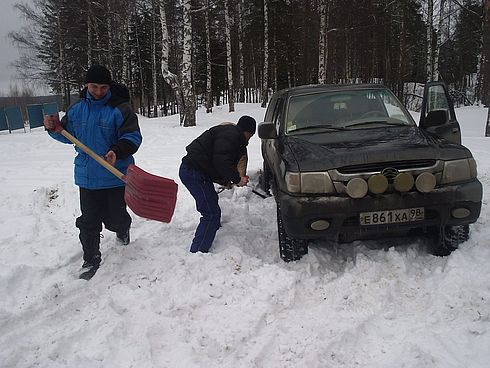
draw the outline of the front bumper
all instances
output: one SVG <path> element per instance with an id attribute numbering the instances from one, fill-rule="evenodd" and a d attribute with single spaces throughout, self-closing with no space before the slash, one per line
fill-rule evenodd
<path id="1" fill-rule="evenodd" d="M 386 235 L 399 235 L 408 233 L 414 230 L 451 225 L 463 225 L 475 222 L 480 215 L 482 195 L 482 184 L 476 179 L 471 182 L 437 188 L 429 193 L 412 192 L 377 195 L 368 195 L 361 199 L 354 199 L 344 196 L 294 196 L 280 191 L 278 197 L 278 202 L 280 206 L 285 230 L 288 235 L 297 239 L 327 239 L 342 242 L 349 242 L 354 240 L 376 238 Z M 361 212 L 381 211 L 410 208 L 425 207 L 425 220 L 391 224 L 373 225 L 361 225 L 359 218 Z M 310 225 L 317 220 L 327 220 L 330 225 L 326 230 L 313 230 Z M 466 208 L 470 213 L 464 218 L 455 218 L 450 214 L 454 208 Z"/>

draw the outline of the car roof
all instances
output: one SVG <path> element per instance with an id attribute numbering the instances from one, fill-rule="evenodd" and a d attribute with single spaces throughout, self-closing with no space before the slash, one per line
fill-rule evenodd
<path id="1" fill-rule="evenodd" d="M 356 83 L 358 84 L 315 84 L 303 85 L 285 89 L 276 92 L 276 95 L 285 95 L 283 94 L 295 95 L 309 93 L 314 93 L 324 91 L 332 92 L 337 91 L 349 91 L 369 89 L 387 89 L 384 85 L 380 84 Z"/>

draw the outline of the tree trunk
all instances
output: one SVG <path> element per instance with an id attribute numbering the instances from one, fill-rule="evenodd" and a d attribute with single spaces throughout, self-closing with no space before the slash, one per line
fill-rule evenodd
<path id="1" fill-rule="evenodd" d="M 132 7 L 131 5 L 126 8 L 126 13 L 124 21 L 123 19 L 123 24 L 122 47 L 123 54 L 122 67 L 122 83 L 126 85 L 129 89 L 132 95 L 132 89 L 130 85 L 129 60 L 130 54 L 128 40 L 129 31 L 131 23 L 133 20 L 133 16 Z"/>
<path id="2" fill-rule="evenodd" d="M 482 72 L 481 95 L 481 99 L 484 104 L 490 107 L 490 0 L 485 0 L 484 8 L 483 27 L 482 54 Z M 487 131 L 488 129 L 488 122 L 487 120 Z"/>
<path id="3" fill-rule="evenodd" d="M 158 117 L 158 99 L 157 76 L 157 66 L 156 43 L 156 23 L 157 5 L 155 1 L 152 1 L 153 12 L 152 13 L 152 34 L 153 42 L 151 43 L 152 63 L 151 67 L 152 69 L 152 75 L 153 107 L 153 117 Z"/>
<path id="4" fill-rule="evenodd" d="M 231 34 L 231 21 L 229 13 L 229 0 L 225 0 L 225 34 L 226 42 L 227 64 L 228 93 L 229 107 L 229 112 L 234 112 L 235 110 L 234 104 L 235 100 L 234 93 L 233 72 L 232 63 L 232 57 Z"/>
<path id="5" fill-rule="evenodd" d="M 320 0 L 320 23 L 319 46 L 319 50 L 318 73 L 318 84 L 326 84 L 326 45 L 327 23 L 326 19 L 327 15 L 327 0 Z"/>
<path id="6" fill-rule="evenodd" d="M 212 90 L 212 68 L 211 59 L 210 36 L 209 13 L 209 0 L 206 0 L 205 19 L 206 41 L 206 113 L 211 113 L 213 105 Z"/>
<path id="7" fill-rule="evenodd" d="M 438 21 L 437 38 L 436 47 L 434 51 L 434 59 L 433 76 L 435 81 L 438 81 L 440 79 L 439 70 L 439 60 L 440 50 L 442 42 L 442 33 L 444 20 L 444 16 L 445 0 L 440 0 L 439 18 Z"/>
<path id="8" fill-rule="evenodd" d="M 487 117 L 486 128 L 485 135 L 486 137 L 490 137 L 490 105 L 487 110 Z"/>
<path id="9" fill-rule="evenodd" d="M 169 71 L 169 36 L 166 17 L 166 14 L 163 0 L 160 0 L 159 4 L 160 10 L 160 20 L 162 31 L 162 49 L 161 66 L 162 76 L 166 83 L 171 87 L 175 94 L 178 106 L 179 106 L 180 120 L 181 125 L 184 123 L 183 118 L 184 108 L 183 93 L 182 88 L 179 83 L 176 75 Z"/>
<path id="10" fill-rule="evenodd" d="M 351 43 L 350 38 L 349 30 L 347 25 L 344 26 L 345 42 L 345 83 L 350 83 L 350 80 L 352 76 L 351 71 L 351 54 L 350 50 L 352 49 L 350 43 Z"/>
<path id="11" fill-rule="evenodd" d="M 433 44 L 432 40 L 433 28 L 433 0 L 428 0 L 427 3 L 428 8 L 427 11 L 427 30 L 426 39 L 427 45 L 426 68 L 426 79 L 429 83 L 434 77 L 433 73 L 434 69 L 433 58 Z"/>
<path id="12" fill-rule="evenodd" d="M 262 98 L 261 107 L 266 108 L 268 101 L 268 86 L 269 54 L 269 38 L 268 33 L 269 33 L 268 10 L 268 0 L 264 0 L 263 11 L 264 9 L 264 62 L 263 69 L 262 92 Z"/>
<path id="13" fill-rule="evenodd" d="M 399 41 L 398 70 L 398 74 L 397 93 L 396 93 L 399 98 L 403 99 L 404 78 L 405 78 L 404 72 L 405 58 L 405 46 L 406 30 L 405 7 L 405 1 L 398 5 L 400 7 L 401 29 L 399 37 Z"/>
<path id="14" fill-rule="evenodd" d="M 244 68 L 243 45 L 243 29 L 242 25 L 243 11 L 243 0 L 238 0 L 238 9 L 237 13 L 238 17 L 237 23 L 238 27 L 238 56 L 239 64 L 238 68 L 239 72 L 238 95 L 238 102 L 242 103 L 245 102 L 244 83 Z"/>
<path id="15" fill-rule="evenodd" d="M 87 68 L 93 64 L 92 53 L 92 0 L 87 0 L 87 53 Z"/>
<path id="16" fill-rule="evenodd" d="M 181 113 L 181 119 L 184 127 L 192 126 L 196 126 L 195 111 L 195 99 L 192 87 L 192 33 L 191 10 L 191 0 L 183 0 L 183 44 L 182 67 L 182 84 L 184 107 Z"/>
<path id="17" fill-rule="evenodd" d="M 114 24 L 113 19 L 114 18 L 113 11 L 111 5 L 112 5 L 110 0 L 107 0 L 107 17 L 106 21 L 108 22 L 107 33 L 107 67 L 111 72 L 114 77 L 115 72 L 114 67 L 114 39 L 113 28 Z"/>
<path id="18" fill-rule="evenodd" d="M 67 82 L 65 76 L 65 61 L 63 35 L 63 31 L 61 25 L 61 13 L 59 9 L 57 11 L 57 17 L 58 39 L 59 58 L 58 63 L 58 73 L 60 85 L 60 92 L 62 96 L 62 106 L 65 112 L 69 105 L 69 102 L 66 95 L 66 84 Z"/>

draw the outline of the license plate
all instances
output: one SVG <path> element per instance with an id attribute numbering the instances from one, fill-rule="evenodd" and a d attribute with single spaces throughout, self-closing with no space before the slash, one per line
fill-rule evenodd
<path id="1" fill-rule="evenodd" d="M 380 211 L 366 212 L 360 213 L 360 224 L 364 226 L 369 225 L 378 225 L 382 224 L 403 223 L 424 220 L 425 216 L 425 212 L 423 207 L 416 208 L 412 208 L 392 210 Z"/>

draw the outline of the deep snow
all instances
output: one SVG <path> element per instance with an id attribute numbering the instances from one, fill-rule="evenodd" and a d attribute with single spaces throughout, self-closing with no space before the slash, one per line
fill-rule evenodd
<path id="1" fill-rule="evenodd" d="M 163 224 L 133 216 L 132 243 L 125 247 L 116 243 L 114 234 L 104 230 L 101 245 L 103 264 L 90 283 L 77 278 L 82 261 L 74 220 L 79 215 L 77 187 L 72 183 L 74 149 L 53 140 L 40 128 L 28 133 L 0 133 L 0 367 L 278 367 L 490 367 L 490 215 L 488 210 L 490 173 L 490 138 L 484 138 L 486 109 L 474 107 L 457 109 L 463 132 L 463 143 L 471 149 L 478 163 L 479 177 L 484 186 L 484 201 L 480 219 L 471 228 L 470 239 L 449 257 L 439 258 L 424 253 L 424 239 L 402 239 L 362 242 L 327 248 L 317 241 L 301 261 L 287 264 L 278 257 L 275 205 L 272 197 L 265 200 L 251 193 L 251 187 L 237 188 L 221 193 L 222 223 L 210 254 L 190 254 L 188 250 L 199 217 L 193 199 L 178 179 L 178 168 L 187 144 L 204 130 L 223 121 L 237 121 L 242 114 L 249 114 L 261 121 L 265 112 L 258 105 L 236 104 L 237 113 L 227 113 L 227 106 L 215 107 L 212 115 L 198 111 L 197 128 L 179 127 L 177 116 L 155 119 L 139 118 L 144 141 L 136 157 L 137 165 L 154 174 L 174 178 L 179 184 L 177 208 L 171 224 Z M 249 146 L 249 171 L 253 186 L 261 167 L 260 140 L 254 135 Z"/>

